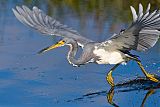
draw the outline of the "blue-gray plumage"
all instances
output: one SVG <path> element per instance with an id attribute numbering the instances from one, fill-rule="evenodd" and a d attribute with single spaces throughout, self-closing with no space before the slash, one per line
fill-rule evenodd
<path id="1" fill-rule="evenodd" d="M 133 17 L 133 21 L 131 25 L 126 30 L 122 31 L 118 34 L 115 34 L 110 38 L 103 42 L 96 42 L 86 38 L 82 36 L 76 31 L 62 24 L 56 20 L 49 16 L 45 14 L 41 10 L 34 6 L 32 10 L 25 6 L 19 7 L 18 5 L 13 11 L 18 20 L 24 24 L 28 25 L 33 28 L 44 34 L 50 35 L 61 36 L 64 38 L 61 41 L 56 44 L 46 48 L 40 51 L 39 53 L 45 52 L 52 49 L 62 46 L 67 45 L 71 48 L 70 49 L 68 53 L 67 58 L 70 64 L 72 64 L 75 66 L 79 66 L 90 62 L 94 62 L 98 64 L 116 64 L 109 72 L 106 78 L 110 85 L 114 87 L 114 84 L 112 76 L 112 72 L 119 64 L 124 63 L 125 63 L 131 59 L 136 61 L 147 78 L 155 82 L 156 82 L 160 81 L 156 79 L 154 75 L 147 73 L 139 60 L 136 55 L 131 55 L 130 50 L 140 51 L 144 51 L 154 46 L 155 44 L 158 40 L 160 33 L 160 14 L 159 10 L 156 10 L 152 12 L 150 12 L 150 4 L 148 4 L 147 10 L 143 12 L 143 7 L 140 3 L 139 6 L 139 10 L 138 15 L 135 10 L 132 6 L 130 6 Z M 78 49 L 78 46 L 82 47 L 83 49 L 82 55 L 77 59 L 75 57 L 76 54 Z"/>

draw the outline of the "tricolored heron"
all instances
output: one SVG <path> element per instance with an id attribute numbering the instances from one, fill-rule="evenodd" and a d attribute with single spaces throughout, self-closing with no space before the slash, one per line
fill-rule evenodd
<path id="1" fill-rule="evenodd" d="M 143 6 L 139 3 L 139 8 L 138 15 L 135 10 L 132 6 L 130 6 L 133 17 L 133 21 L 131 25 L 125 30 L 120 32 L 119 34 L 115 34 L 111 37 L 103 42 L 96 42 L 86 38 L 80 35 L 77 31 L 73 30 L 65 25 L 62 24 L 58 21 L 47 15 L 43 13 L 43 11 L 34 6 L 32 10 L 25 6 L 19 7 L 18 5 L 13 11 L 18 20 L 24 24 L 28 25 L 33 28 L 44 34 L 50 35 L 61 36 L 64 38 L 56 44 L 48 47 L 40 51 L 39 53 L 42 53 L 62 46 L 67 45 L 71 48 L 70 49 L 68 53 L 67 58 L 70 64 L 74 64 L 72 65 L 77 66 L 83 65 L 87 63 L 92 62 L 99 64 L 113 64 L 115 65 L 109 72 L 106 77 L 106 79 L 111 86 L 114 86 L 114 82 L 112 77 L 112 73 L 116 67 L 117 68 L 121 63 L 127 62 L 130 60 L 135 60 L 138 64 L 142 71 L 146 77 L 147 78 L 152 81 L 156 82 L 160 81 L 153 74 L 149 74 L 144 68 L 137 56 L 130 53 L 131 50 L 140 51 L 144 51 L 154 46 L 155 44 L 158 40 L 160 33 L 160 12 L 159 10 L 155 10 L 151 12 L 150 11 L 150 4 L 148 4 L 148 6 L 145 12 L 143 12 Z M 78 46 L 82 47 L 83 51 L 81 55 L 78 59 L 75 58 L 78 48 Z"/>

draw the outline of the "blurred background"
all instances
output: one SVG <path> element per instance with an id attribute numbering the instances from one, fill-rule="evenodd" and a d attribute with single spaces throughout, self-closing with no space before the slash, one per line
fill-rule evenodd
<path id="1" fill-rule="evenodd" d="M 132 22 L 132 17 L 129 5 L 130 6 L 134 6 L 137 11 L 138 9 L 138 4 L 141 2 L 145 9 L 150 2 L 151 4 L 151 11 L 160 7 L 160 0 L 88 0 L 13 0 L 1 0 L 0 3 L 0 85 L 0 106 L 5 107 L 49 107 L 53 106 L 58 107 L 68 106 L 69 107 L 73 106 L 80 107 L 108 107 L 112 106 L 106 101 L 106 95 L 93 96 L 88 98 L 82 98 L 75 101 L 74 99 L 78 98 L 88 93 L 92 93 L 102 91 L 109 91 L 110 87 L 106 82 L 105 77 L 108 71 L 113 66 L 109 65 L 104 65 L 88 64 L 79 68 L 73 67 L 67 61 L 66 56 L 68 51 L 68 47 L 63 47 L 41 55 L 36 54 L 38 51 L 56 42 L 62 38 L 56 37 L 41 34 L 27 26 L 24 25 L 17 20 L 13 14 L 12 9 L 17 6 L 25 5 L 31 8 L 36 6 L 43 10 L 47 14 L 64 24 L 78 31 L 82 35 L 96 41 L 104 41 L 115 33 L 119 33 L 121 29 L 127 28 Z M 160 39 L 155 46 L 149 50 L 143 53 L 135 52 L 133 51 L 132 53 L 139 55 L 142 62 L 148 72 L 160 75 Z M 138 76 L 144 76 L 134 61 L 130 61 L 127 65 L 118 67 L 113 74 L 116 83 L 123 82 L 137 77 Z M 119 105 L 124 107 L 130 105 L 130 107 L 135 107 L 140 106 L 147 91 L 131 91 L 133 92 L 117 93 L 114 99 Z M 145 102 L 145 107 L 149 107 L 153 106 L 156 107 L 160 104 L 159 99 L 159 92 L 158 88 L 155 93 Z"/>

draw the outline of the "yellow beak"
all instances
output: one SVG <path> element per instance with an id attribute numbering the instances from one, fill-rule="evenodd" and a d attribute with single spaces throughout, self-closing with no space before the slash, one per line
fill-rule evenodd
<path id="1" fill-rule="evenodd" d="M 62 40 L 60 41 L 59 42 L 55 44 L 45 48 L 39 51 L 38 54 L 40 54 L 48 51 L 62 46 L 66 43 Z"/>

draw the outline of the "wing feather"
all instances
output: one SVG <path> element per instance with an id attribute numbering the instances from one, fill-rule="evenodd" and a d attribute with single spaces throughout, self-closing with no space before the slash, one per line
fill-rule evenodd
<path id="1" fill-rule="evenodd" d="M 16 6 L 16 9 L 12 9 L 13 11 L 13 12 L 18 20 L 24 24 L 25 24 L 35 29 L 44 34 L 51 35 L 61 36 L 64 37 L 71 38 L 75 39 L 78 43 L 78 44 L 82 44 L 80 45 L 82 46 L 89 42 L 93 42 L 93 41 L 82 36 L 76 31 L 70 28 L 65 25 L 62 24 L 58 21 L 47 15 L 43 13 L 43 11 L 38 8 L 35 5 L 31 11 L 27 6 L 25 6 L 23 5 L 22 7 Z"/>
<path id="2" fill-rule="evenodd" d="M 145 51 L 150 48 L 154 46 L 158 40 L 158 39 L 160 35 L 160 11 L 158 10 L 152 11 L 154 12 L 149 13 L 150 9 L 150 5 L 149 3 L 147 9 L 145 13 L 143 13 L 143 7 L 140 3 L 139 5 L 139 14 L 137 15 L 135 10 L 131 5 L 131 10 L 133 17 L 133 22 L 131 26 L 126 30 L 124 32 L 117 35 L 109 39 L 113 42 L 112 44 L 117 46 L 116 48 L 121 50 L 125 50 L 130 51 L 130 50 Z"/>

